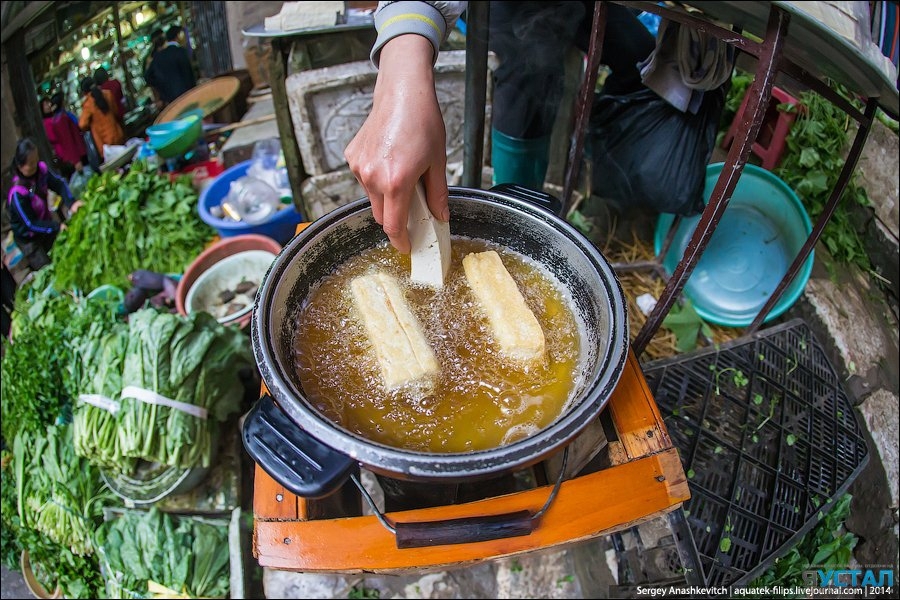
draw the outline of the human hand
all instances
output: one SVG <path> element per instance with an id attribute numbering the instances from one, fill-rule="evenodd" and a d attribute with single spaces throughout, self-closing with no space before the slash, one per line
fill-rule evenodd
<path id="1" fill-rule="evenodd" d="M 411 34 L 400 36 L 388 42 L 381 50 L 380 66 L 374 90 L 372 110 L 361 128 L 344 151 L 349 166 L 369 198 L 375 220 L 380 224 L 395 248 L 406 255 L 411 251 L 407 227 L 409 209 L 416 183 L 421 179 L 425 188 L 429 208 L 434 216 L 441 221 L 449 221 L 448 194 L 446 174 L 446 129 L 435 92 L 432 63 L 433 49 L 429 41 L 422 36 Z"/>
<path id="2" fill-rule="evenodd" d="M 81 200 L 77 200 L 70 206 L 69 211 L 70 216 L 75 214 L 79 208 L 83 205 L 83 201 Z"/>

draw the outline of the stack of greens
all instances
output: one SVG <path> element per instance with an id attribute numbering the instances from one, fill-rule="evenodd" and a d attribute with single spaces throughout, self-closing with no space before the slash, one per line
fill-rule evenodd
<path id="1" fill-rule="evenodd" d="M 55 243 L 52 255 L 60 285 L 64 288 L 76 288 L 87 291 L 105 283 L 128 288 L 128 275 L 140 268 L 162 273 L 181 273 L 199 255 L 216 232 L 201 220 L 197 211 L 198 194 L 192 187 L 190 177 L 185 175 L 171 180 L 168 175 L 147 171 L 144 161 L 136 161 L 125 176 L 111 170 L 91 178 L 82 197 L 84 205 L 72 218 Z"/>
<path id="2" fill-rule="evenodd" d="M 0 384 L 2 388 L 2 436 L 17 452 L 4 454 L 2 507 L 3 561 L 7 567 L 18 570 L 21 551 L 28 550 L 34 575 L 49 589 L 56 587 L 57 580 L 66 598 L 98 598 L 103 584 L 98 563 L 88 540 L 96 525 L 100 503 L 117 503 L 117 499 L 103 487 L 96 469 L 74 455 L 70 427 L 52 425 L 66 421 L 72 395 L 86 374 L 82 368 L 81 353 L 118 324 L 117 307 L 102 299 L 89 299 L 77 292 L 57 292 L 52 264 L 35 274 L 33 281 L 18 288 L 13 316 L 13 343 L 5 339 Z"/>
<path id="3" fill-rule="evenodd" d="M 37 579 L 51 590 L 57 582 L 67 598 L 84 598 L 97 597 L 101 579 L 92 536 L 102 522 L 103 506 L 117 506 L 117 500 L 100 478 L 99 471 L 83 459 L 76 456 L 73 449 L 71 425 L 49 426 L 43 437 L 21 432 L 16 436 L 13 446 L 13 465 L 15 481 L 17 538 L 23 549 L 28 550 Z"/>
<path id="4" fill-rule="evenodd" d="M 121 391 L 122 369 L 128 342 L 128 327 L 121 323 L 100 339 L 85 340 L 81 358 L 84 374 L 73 412 L 74 447 L 77 454 L 86 458 L 94 465 L 115 471 L 132 470 L 135 460 L 126 458 L 121 452 L 116 414 L 116 409 Z"/>
<path id="5" fill-rule="evenodd" d="M 17 435 L 14 442 L 14 457 L 18 512 L 21 526 L 31 527 L 43 533 L 56 543 L 68 547 L 74 555 L 84 556 L 93 553 L 91 538 L 94 527 L 102 518 L 102 502 L 111 503 L 115 498 L 102 482 L 98 471 L 74 453 L 71 426 L 49 426 L 46 437 L 33 437 L 23 433 Z"/>
<path id="6" fill-rule="evenodd" d="M 219 523 L 192 517 L 171 515 L 152 508 L 147 512 L 127 511 L 103 524 L 97 532 L 96 538 L 106 577 L 106 590 L 108 598 L 126 598 L 149 597 L 151 592 L 162 593 L 170 597 L 180 593 L 195 598 L 222 598 L 228 596 L 230 576 L 230 559 L 227 522 Z"/>
<path id="7" fill-rule="evenodd" d="M 117 335 L 108 336 L 93 368 L 98 375 L 83 389 L 89 394 L 115 399 L 115 410 L 111 411 L 87 402 L 78 405 L 75 416 L 77 452 L 114 473 L 128 473 L 137 460 L 180 468 L 210 467 L 220 424 L 239 411 L 244 390 L 239 375 L 241 369 L 252 365 L 252 355 L 246 336 L 238 329 L 221 325 L 209 313 L 199 312 L 185 317 L 147 308 L 130 315 L 126 340 Z"/>

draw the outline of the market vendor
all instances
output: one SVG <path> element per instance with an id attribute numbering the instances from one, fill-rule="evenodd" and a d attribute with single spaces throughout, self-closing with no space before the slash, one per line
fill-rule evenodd
<path id="1" fill-rule="evenodd" d="M 64 180 L 48 168 L 47 164 L 39 160 L 37 147 L 31 139 L 23 138 L 17 144 L 11 170 L 12 184 L 8 197 L 9 218 L 15 241 L 20 248 L 31 269 L 35 272 L 50 263 L 49 252 L 60 230 L 65 227 L 65 223 L 54 218 L 49 196 L 50 191 L 57 193 L 69 214 L 73 214 L 81 204 L 74 200 Z"/>

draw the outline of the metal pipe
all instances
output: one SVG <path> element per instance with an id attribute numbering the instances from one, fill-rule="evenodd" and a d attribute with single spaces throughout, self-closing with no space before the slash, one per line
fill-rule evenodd
<path id="1" fill-rule="evenodd" d="M 593 100 L 602 53 L 605 32 L 607 9 L 606 1 L 594 2 L 594 11 L 586 72 L 576 102 L 575 112 L 576 116 L 567 162 L 563 193 L 561 218 L 566 219 L 572 204 L 572 195 L 579 172 L 583 150 L 584 136 Z"/>
<path id="2" fill-rule="evenodd" d="M 746 331 L 750 335 L 757 330 L 783 293 L 786 288 L 794 279 L 821 236 L 828 222 L 833 215 L 850 179 L 860 157 L 867 138 L 872 120 L 875 116 L 878 104 L 874 99 L 870 99 L 867 103 L 863 120 L 861 121 L 856 135 L 835 187 L 823 211 L 819 217 L 811 233 L 790 266 L 787 272 Z"/>
<path id="3" fill-rule="evenodd" d="M 484 143 L 488 45 L 489 29 L 489 2 L 470 2 L 467 9 L 465 92 L 463 175 L 461 182 L 463 186 L 481 190 L 482 168 L 484 161 Z"/>
<path id="4" fill-rule="evenodd" d="M 748 94 L 747 108 L 725 162 L 707 205 L 680 261 L 657 303 L 633 342 L 633 351 L 639 357 L 661 325 L 663 320 L 671 309 L 697 264 L 726 208 L 748 159 L 752 146 L 760 130 L 771 95 L 790 21 L 790 14 L 772 4 L 770 10 L 765 39 L 762 43 L 756 76 Z"/>

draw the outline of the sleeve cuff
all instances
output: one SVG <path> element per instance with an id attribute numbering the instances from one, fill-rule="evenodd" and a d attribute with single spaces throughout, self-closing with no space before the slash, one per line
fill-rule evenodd
<path id="1" fill-rule="evenodd" d="M 442 13 L 428 3 L 412 1 L 391 2 L 377 13 L 375 19 L 375 25 L 377 32 L 377 38 L 370 55 L 372 61 L 376 68 L 379 66 L 380 50 L 387 42 L 397 36 L 411 33 L 421 35 L 429 40 L 433 48 L 432 64 L 436 63 L 440 44 L 446 32 L 446 24 Z"/>

